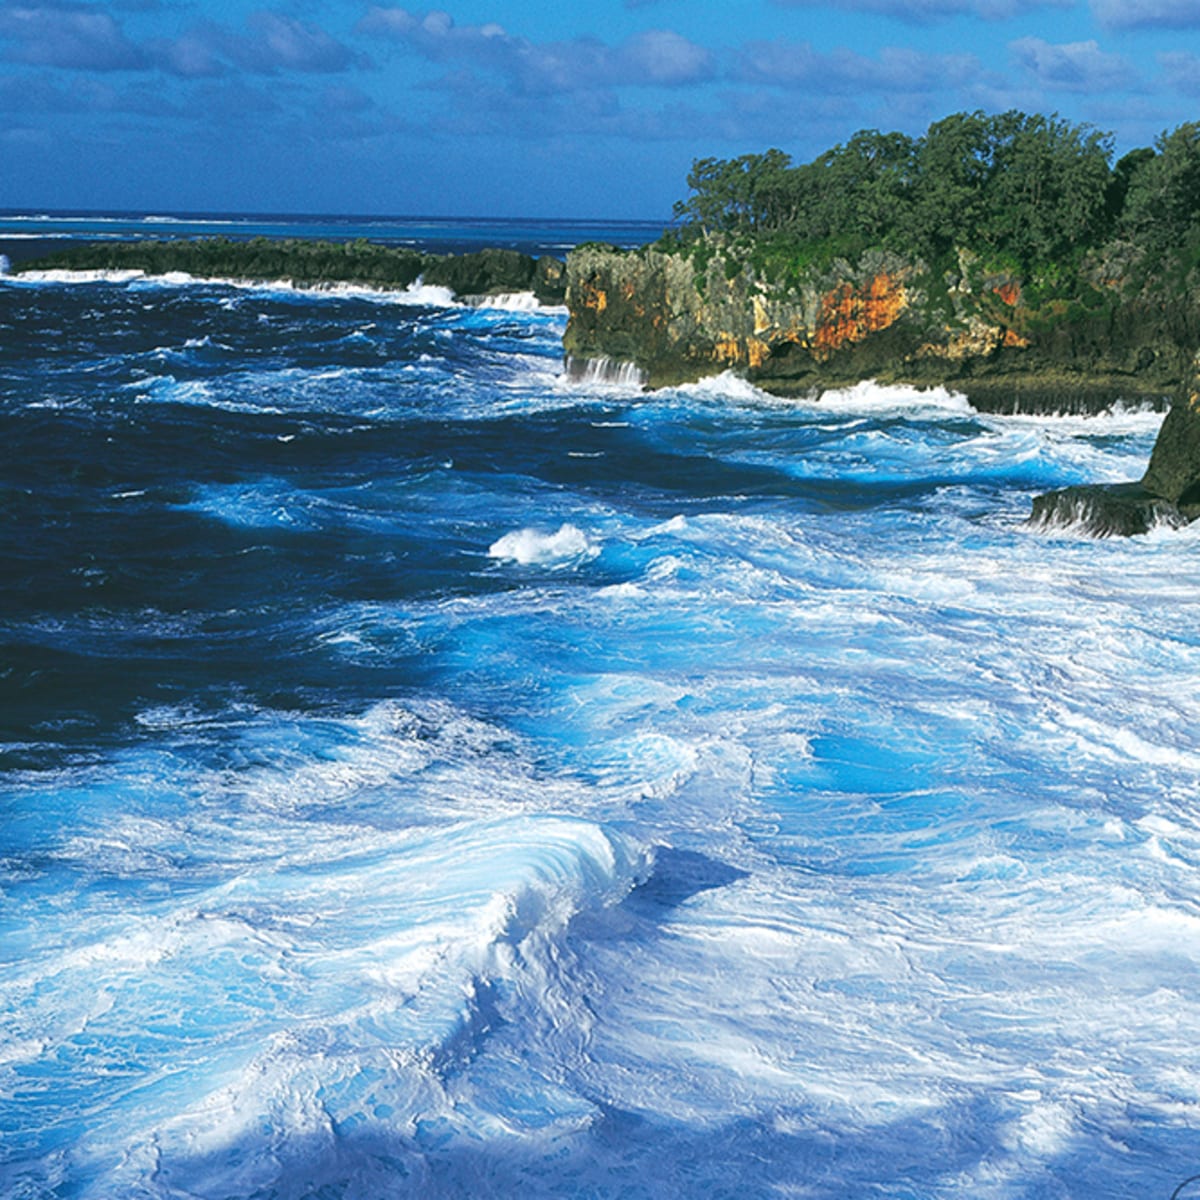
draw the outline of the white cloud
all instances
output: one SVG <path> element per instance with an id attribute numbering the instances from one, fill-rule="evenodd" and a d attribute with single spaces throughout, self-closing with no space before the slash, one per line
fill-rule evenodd
<path id="1" fill-rule="evenodd" d="M 1185 51 L 1172 51 L 1159 54 L 1158 60 L 1168 85 L 1178 90 L 1190 94 L 1200 94 L 1200 59 L 1195 54 Z"/>
<path id="2" fill-rule="evenodd" d="M 235 67 L 262 74 L 282 71 L 330 73 L 347 70 L 363 61 L 361 57 L 320 28 L 272 11 L 259 11 L 248 16 L 244 32 L 234 32 L 207 21 L 175 38 L 136 43 L 128 39 L 114 17 L 98 8 L 74 3 L 0 4 L 0 42 L 9 42 L 4 57 L 33 65 L 87 71 L 124 71 L 160 69 L 183 78 L 216 77 Z"/>
<path id="3" fill-rule="evenodd" d="M 1200 0 L 1090 0 L 1093 13 L 1100 24 L 1110 29 L 1157 28 L 1179 29 L 1200 26 Z"/>
<path id="4" fill-rule="evenodd" d="M 249 68 L 262 71 L 288 70 L 325 73 L 345 70 L 355 62 L 355 55 L 344 45 L 319 28 L 273 12 L 263 11 L 252 14 L 247 22 L 251 34 L 239 43 L 231 43 L 232 52 Z"/>
<path id="5" fill-rule="evenodd" d="M 373 7 L 361 21 L 357 31 L 370 36 L 401 42 L 430 60 L 438 62 L 461 61 L 505 77 L 516 90 L 529 94 L 569 92 L 608 87 L 644 85 L 677 86 L 710 80 L 716 73 L 715 59 L 709 50 L 670 30 L 645 31 L 612 46 L 596 37 L 581 37 L 565 41 L 539 43 L 509 34 L 500 24 L 457 25 L 449 14 L 438 10 L 419 15 L 403 8 Z"/>
<path id="6" fill-rule="evenodd" d="M 969 83 L 979 75 L 981 67 L 975 56 L 968 54 L 932 54 L 901 47 L 885 47 L 875 59 L 844 48 L 827 53 L 815 51 L 811 44 L 772 41 L 749 43 L 739 54 L 735 69 L 739 81 L 835 92 L 929 92 Z"/>
<path id="7" fill-rule="evenodd" d="M 912 23 L 929 23 L 967 14 L 989 20 L 1007 19 L 1028 11 L 1048 7 L 1070 7 L 1074 0 L 842 0 L 838 7 L 860 11 L 877 13 Z M 828 7 L 828 0 L 773 0 L 777 5 L 787 7 Z"/>
<path id="8" fill-rule="evenodd" d="M 34 65 L 82 70 L 101 71 L 136 69 L 144 65 L 143 52 L 126 38 L 120 27 L 110 14 L 83 5 L 46 3 L 0 6 L 0 38 L 13 43 L 5 57 Z"/>
<path id="9" fill-rule="evenodd" d="M 1102 51 L 1095 40 L 1054 45 L 1036 37 L 1026 37 L 1010 43 L 1009 48 L 1018 64 L 1025 69 L 1038 85 L 1048 90 L 1095 92 L 1127 88 L 1138 83 L 1136 74 L 1123 57 Z"/>

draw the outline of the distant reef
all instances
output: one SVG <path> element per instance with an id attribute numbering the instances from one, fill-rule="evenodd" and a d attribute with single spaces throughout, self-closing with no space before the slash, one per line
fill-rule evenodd
<path id="1" fill-rule="evenodd" d="M 510 249 L 491 248 L 457 255 L 435 255 L 358 240 L 342 243 L 301 239 L 274 240 L 261 237 L 242 241 L 222 238 L 92 242 L 15 265 L 14 273 L 47 270 L 137 270 L 152 275 L 184 273 L 197 278 L 223 278 L 254 281 L 287 280 L 298 286 L 316 287 L 349 284 L 385 289 L 404 289 L 420 281 L 429 286 L 446 287 L 463 301 L 509 293 L 532 292 L 541 304 L 562 305 L 565 297 L 565 270 L 562 261 L 549 255 L 538 258 Z"/>
<path id="2" fill-rule="evenodd" d="M 1171 409 L 1146 477 L 1117 489 L 1074 489 L 1038 500 L 1036 521 L 1081 523 L 1099 533 L 1138 532 L 1159 521 L 1183 522 L 1200 514 L 1200 421 L 1195 355 L 1200 346 L 1200 124 L 1186 125 L 1112 164 L 1111 138 L 1087 127 L 1017 112 L 992 115 L 976 112 L 944 118 L 918 139 L 866 130 L 807 164 L 795 165 L 777 149 L 729 160 L 699 159 L 688 178 L 691 196 L 676 206 L 678 225 L 653 245 L 629 251 L 592 243 L 568 254 L 564 354 L 569 373 L 634 375 L 650 388 L 678 384 L 730 369 L 774 394 L 812 395 L 865 380 L 958 390 L 981 412 L 1097 413 L 1116 404 Z"/>

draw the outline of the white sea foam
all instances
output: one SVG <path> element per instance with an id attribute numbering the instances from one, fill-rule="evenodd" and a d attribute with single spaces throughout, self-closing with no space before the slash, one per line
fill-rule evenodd
<path id="1" fill-rule="evenodd" d="M 454 307 L 460 304 L 450 287 L 427 285 L 419 278 L 402 291 L 390 294 L 402 303 L 433 307 Z"/>
<path id="2" fill-rule="evenodd" d="M 542 306 L 532 291 L 470 295 L 462 297 L 465 302 L 477 308 L 526 313 L 543 312 L 561 313 L 567 311 L 561 306 Z"/>
<path id="3" fill-rule="evenodd" d="M 564 523 L 553 534 L 531 528 L 516 530 L 506 534 L 493 543 L 488 550 L 489 557 L 513 561 L 522 565 L 535 565 L 564 564 L 597 556 L 599 549 L 588 535 L 571 523 Z"/>
<path id="4" fill-rule="evenodd" d="M 706 377 L 694 383 L 683 385 L 671 390 L 682 395 L 699 399 L 706 402 L 729 402 L 757 406 L 787 406 L 793 403 L 764 391 L 748 381 L 745 377 L 730 369 L 718 374 Z"/>
<path id="5" fill-rule="evenodd" d="M 636 363 L 612 359 L 606 356 L 581 360 L 570 357 L 566 363 L 565 378 L 570 384 L 589 387 L 602 386 L 623 389 L 641 389 L 646 383 L 647 375 Z"/>
<path id="6" fill-rule="evenodd" d="M 449 288 L 424 284 L 420 278 L 401 290 L 348 283 L 314 284 L 296 284 L 289 279 L 253 279 L 241 277 L 210 276 L 198 277 L 185 272 L 169 272 L 157 275 L 140 270 L 55 270 L 30 270 L 6 277 L 6 281 L 39 284 L 139 283 L 155 286 L 178 287 L 201 285 L 230 287 L 242 290 L 291 293 L 364 299 L 387 303 L 440 308 L 459 308 L 465 306 Z"/>
<path id="7" fill-rule="evenodd" d="M 48 755 L 48 768 L 8 770 L 1 882 L 7 904 L 0 969 L 0 1102 L 6 1122 L 0 1193 L 175 1196 L 600 1195 L 631 1188 L 649 1195 L 918 1195 L 926 1199 L 1165 1195 L 1194 1169 L 1200 1050 L 1200 825 L 1195 804 L 1200 718 L 1200 527 L 1104 543 L 1027 536 L 1028 495 L 1054 481 L 1124 472 L 1154 437 L 1147 415 L 1014 421 L 943 407 L 845 409 L 736 393 L 740 382 L 640 397 L 551 390 L 504 341 L 479 376 L 443 387 L 451 350 L 386 376 L 405 418 L 463 423 L 411 478 L 390 464 L 407 431 L 343 419 L 342 401 L 395 415 L 356 371 L 314 392 L 315 370 L 253 371 L 243 391 L 205 374 L 211 400 L 305 409 L 303 440 L 352 428 L 371 456 L 332 476 L 290 469 L 295 420 L 262 421 L 260 459 L 168 489 L 128 476 L 139 509 L 186 503 L 201 546 L 205 516 L 251 531 L 288 520 L 287 541 L 328 560 L 312 592 L 172 607 L 99 603 L 31 615 L 22 630 L 38 661 L 134 662 L 118 728 L 77 756 L 49 719 L 13 755 Z M 619 451 L 650 443 L 663 458 L 653 475 L 570 483 L 565 453 L 596 416 Z M 466 467 L 555 406 L 534 425 L 556 439 L 544 479 Z M 148 647 L 174 661 L 251 662 L 219 687 L 143 686 Z M 491 321 L 457 314 L 417 317 L 484 342 Z M 584 562 L 604 548 L 593 571 L 522 571 Z M 217 530 L 222 569 L 242 562 Z M 119 393 L 145 423 L 145 396 Z M 250 534 L 245 555 L 276 539 Z"/>
<path id="8" fill-rule="evenodd" d="M 1102 432 L 1114 435 L 1133 435 L 1154 436 L 1165 418 L 1165 412 L 1148 405 L 1128 405 L 1118 402 L 1110 408 L 1094 414 L 1028 414 L 1022 413 L 1001 415 L 981 414 L 982 419 L 993 422 L 997 428 L 1033 425 L 1045 436 L 1094 436 Z"/>
<path id="9" fill-rule="evenodd" d="M 214 285 L 257 291 L 276 291 L 319 296 L 345 297 L 434 308 L 480 307 L 519 312 L 539 312 L 561 316 L 566 310 L 557 306 L 539 306 L 531 293 L 517 293 L 478 297 L 457 297 L 451 288 L 438 285 L 427 285 L 419 278 L 403 289 L 389 288 L 346 282 L 298 284 L 289 279 L 254 279 L 232 276 L 193 276 L 185 272 L 170 272 L 158 275 L 137 271 L 78 271 L 57 270 L 24 272 L 19 278 L 35 282 L 77 283 L 142 281 L 163 286 Z"/>
<path id="10" fill-rule="evenodd" d="M 962 394 L 943 387 L 920 388 L 903 385 L 881 385 L 873 380 L 865 380 L 848 388 L 824 390 L 815 400 L 822 408 L 843 412 L 862 412 L 899 411 L 907 413 L 924 409 L 940 409 L 958 412 L 973 412 L 966 397 Z"/>
<path id="11" fill-rule="evenodd" d="M 360 1124 L 389 1140 L 437 1107 L 437 1065 L 450 1066 L 487 1027 L 494 995 L 555 998 L 555 943 L 572 917 L 619 901 L 645 870 L 641 853 L 627 840 L 579 820 L 551 817 L 471 822 L 424 834 L 351 835 L 318 850 L 192 894 L 191 903 L 113 936 L 101 924 L 79 923 L 67 949 L 44 952 L 4 989 L 6 1000 L 37 993 L 51 972 L 63 1006 L 25 1011 L 36 1036 L 11 1038 L 12 1052 L 0 1056 L 0 1077 L 68 1047 L 84 1031 L 96 1047 L 75 1083 L 93 1091 L 80 1097 L 78 1113 L 88 1121 L 87 1136 L 69 1149 L 75 1169 L 103 1168 L 102 1183 L 87 1195 L 184 1187 L 193 1196 L 282 1185 L 286 1164 L 312 1154 L 311 1128 L 300 1112 L 310 1091 L 320 1090 L 322 1123 Z M 106 1073 L 133 1066 L 162 1082 L 150 1090 L 157 1105 L 104 1103 Z M 175 1062 L 160 1058 L 162 1034 L 191 1043 L 186 1088 L 171 1077 Z M 153 1004 L 158 1034 L 147 1040 L 137 1011 Z"/>
<path id="12" fill-rule="evenodd" d="M 108 283 L 125 284 L 150 278 L 144 272 L 137 270 L 73 270 L 54 269 L 50 270 L 30 270 L 5 277 L 5 282 L 13 284 L 71 284 Z"/>
<path id="13" fill-rule="evenodd" d="M 843 415 L 861 412 L 874 415 L 884 412 L 917 412 L 928 409 L 973 412 L 964 396 L 944 388 L 920 388 L 901 385 L 881 385 L 872 380 L 865 380 L 848 388 L 819 391 L 815 389 L 808 395 L 799 397 L 777 395 L 756 385 L 735 370 L 728 370 L 668 391 L 707 402 L 730 402 L 753 407 L 808 410 L 814 406 Z"/>

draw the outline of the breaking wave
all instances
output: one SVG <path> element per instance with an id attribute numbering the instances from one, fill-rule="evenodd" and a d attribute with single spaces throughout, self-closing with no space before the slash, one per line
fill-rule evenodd
<path id="1" fill-rule="evenodd" d="M 604 368 L 584 387 L 562 373 L 560 312 L 444 305 L 429 293 L 393 296 L 95 278 L 72 284 L 7 279 L 0 291 L 0 413 L 6 440 L 0 863 L 0 1193 L 17 1197 L 703 1196 L 1164 1197 L 1198 1169 L 1200 919 L 1198 526 L 1114 540 L 1037 534 L 1026 524 L 1035 493 L 1140 475 L 1162 417 L 1142 412 L 1041 419 L 975 413 L 953 394 L 861 386 L 820 400 L 772 398 L 734 375 L 653 392 Z"/>

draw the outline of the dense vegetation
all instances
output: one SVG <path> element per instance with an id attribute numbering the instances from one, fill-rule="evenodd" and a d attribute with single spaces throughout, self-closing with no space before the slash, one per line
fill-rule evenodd
<path id="1" fill-rule="evenodd" d="M 774 245 L 804 259 L 855 254 L 879 245 L 937 262 L 959 245 L 1026 274 L 1076 261 L 1085 252 L 1117 238 L 1135 244 L 1156 264 L 1168 258 L 1191 265 L 1200 257 L 1200 123 L 1185 124 L 1158 139 L 1154 148 L 1136 149 L 1112 165 L 1112 136 L 1057 118 L 1012 111 L 991 115 L 979 112 L 953 114 L 931 125 L 921 138 L 866 129 L 808 163 L 796 165 L 778 149 L 727 159 L 697 159 L 687 180 L 692 195 L 674 208 L 680 227 L 667 238 L 687 245 L 712 232 Z"/>

